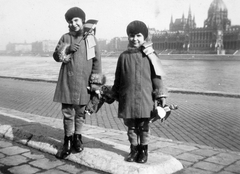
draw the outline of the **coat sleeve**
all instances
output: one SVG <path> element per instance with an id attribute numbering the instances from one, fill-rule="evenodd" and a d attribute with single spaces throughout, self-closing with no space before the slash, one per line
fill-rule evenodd
<path id="1" fill-rule="evenodd" d="M 151 69 L 153 89 L 153 98 L 154 100 L 161 97 L 167 97 L 167 91 L 164 85 L 162 77 L 157 75 L 156 74 L 154 70 L 153 65 L 151 65 Z"/>
<path id="2" fill-rule="evenodd" d="M 53 57 L 56 62 L 61 62 L 60 59 L 60 48 L 61 46 L 64 42 L 64 37 L 62 36 L 59 41 L 57 45 L 53 54 Z"/>
<path id="3" fill-rule="evenodd" d="M 94 38 L 96 43 L 95 50 L 95 57 L 93 59 L 92 74 L 101 74 L 102 72 L 101 58 L 101 54 L 98 42 L 95 36 Z"/>
<path id="4" fill-rule="evenodd" d="M 92 69 L 89 81 L 90 85 L 90 90 L 93 91 L 100 90 L 102 85 L 104 85 L 106 81 L 106 79 L 105 75 L 102 74 L 102 69 L 101 58 L 101 54 L 98 42 L 96 38 L 97 37 L 94 37 L 96 45 L 95 46 L 95 57 L 93 59 Z"/>
<path id="5" fill-rule="evenodd" d="M 101 54 L 98 42 L 97 41 L 96 37 L 94 37 L 96 43 L 95 48 L 95 57 L 93 59 L 92 69 L 90 79 L 90 81 L 89 81 L 92 87 L 92 84 L 102 85 L 104 84 L 106 79 L 105 80 L 105 76 L 102 73 L 101 55 Z"/>

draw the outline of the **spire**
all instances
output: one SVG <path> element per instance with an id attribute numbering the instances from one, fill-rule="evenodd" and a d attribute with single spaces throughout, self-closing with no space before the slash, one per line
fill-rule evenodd
<path id="1" fill-rule="evenodd" d="M 188 18 L 191 20 L 192 18 L 191 10 L 191 6 L 189 4 L 189 6 Z"/>
<path id="2" fill-rule="evenodd" d="M 174 27 L 173 20 L 173 16 L 171 14 L 171 20 L 169 26 L 170 31 L 173 30 L 173 25 Z"/>
<path id="3" fill-rule="evenodd" d="M 193 28 L 196 28 L 195 15 L 193 15 Z"/>
<path id="4" fill-rule="evenodd" d="M 187 27 L 189 28 L 193 28 L 193 24 L 191 11 L 191 7 L 189 4 L 189 9 L 187 21 Z"/>
<path id="5" fill-rule="evenodd" d="M 191 13 L 191 5 L 189 5 L 189 10 L 188 14 L 190 17 Z"/>
<path id="6" fill-rule="evenodd" d="M 182 22 L 184 22 L 185 21 L 185 17 L 183 12 L 182 17 Z"/>

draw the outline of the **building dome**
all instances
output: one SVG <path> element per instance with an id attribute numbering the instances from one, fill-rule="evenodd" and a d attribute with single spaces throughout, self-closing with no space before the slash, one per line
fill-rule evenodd
<path id="1" fill-rule="evenodd" d="M 210 28 L 221 29 L 225 30 L 231 25 L 231 21 L 228 18 L 228 11 L 226 6 L 223 0 L 213 0 L 211 4 L 210 5 L 208 12 L 208 17 L 204 22 L 204 27 Z"/>
<path id="2" fill-rule="evenodd" d="M 213 1 L 210 6 L 209 9 L 209 11 L 210 13 L 222 11 L 227 11 L 227 8 L 225 4 L 222 0 L 213 0 Z"/>

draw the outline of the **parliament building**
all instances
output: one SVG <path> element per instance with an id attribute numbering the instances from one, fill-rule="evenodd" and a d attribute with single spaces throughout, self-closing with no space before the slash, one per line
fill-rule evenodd
<path id="1" fill-rule="evenodd" d="M 153 43 L 154 49 L 160 53 L 167 54 L 187 54 L 191 53 L 195 54 L 199 53 L 216 54 L 233 54 L 237 52 L 240 48 L 240 25 L 231 25 L 231 21 L 228 17 L 228 10 L 223 0 L 213 0 L 208 10 L 208 16 L 203 23 L 203 27 L 199 28 L 196 27 L 195 18 L 194 14 L 193 16 L 190 7 L 188 13 L 188 14 L 185 18 L 184 14 L 179 18 L 174 21 L 172 15 L 171 17 L 169 26 L 169 30 L 159 31 L 152 34 L 150 39 Z"/>

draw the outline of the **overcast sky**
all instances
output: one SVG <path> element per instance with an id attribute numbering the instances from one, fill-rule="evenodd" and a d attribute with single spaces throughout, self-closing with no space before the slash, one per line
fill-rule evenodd
<path id="1" fill-rule="evenodd" d="M 183 13 L 187 18 L 189 7 L 190 7 L 193 15 L 195 15 L 195 19 L 198 27 L 203 27 L 203 22 L 207 17 L 208 9 L 213 0 L 0 0 L 0 50 L 4 50 L 7 43 L 11 42 L 16 43 L 26 42 L 29 43 L 42 40 L 59 40 L 62 34 L 66 33 L 68 30 L 68 26 L 65 20 L 64 15 L 67 10 L 73 6 L 77 6 L 83 9 L 86 14 L 86 19 L 96 19 L 99 21 L 97 27 L 97 39 L 101 38 L 110 39 L 116 36 L 126 36 L 126 27 L 132 20 L 142 20 L 150 27 L 160 30 L 169 29 L 170 20 L 172 15 L 174 20 L 177 18 L 181 18 Z M 239 13 L 240 7 L 240 0 L 223 0 L 228 9 L 228 17 L 231 21 L 233 25 L 240 25 L 240 17 Z"/>

